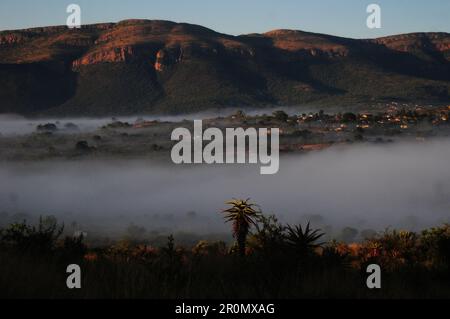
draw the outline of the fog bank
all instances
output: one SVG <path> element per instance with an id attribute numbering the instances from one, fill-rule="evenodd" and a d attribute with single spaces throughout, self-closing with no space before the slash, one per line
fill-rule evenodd
<path id="1" fill-rule="evenodd" d="M 225 207 L 224 201 L 233 198 L 250 198 L 261 206 L 264 213 L 276 213 L 282 221 L 293 223 L 307 221 L 313 215 L 320 215 L 324 220 L 319 223 L 336 227 L 351 226 L 360 229 L 374 228 L 379 230 L 388 227 L 405 227 L 418 229 L 449 221 L 450 211 L 450 140 L 437 140 L 432 142 L 379 145 L 344 146 L 305 155 L 283 156 L 280 161 L 280 173 L 272 176 L 259 175 L 259 165 L 188 166 L 176 166 L 168 163 L 157 163 L 149 161 L 97 161 L 18 163 L 0 163 L 0 212 L 45 215 L 52 214 L 67 222 L 78 221 L 86 224 L 91 223 L 98 227 L 117 229 L 133 223 L 152 229 L 164 228 L 170 231 L 204 232 L 223 231 L 228 229 L 218 212 Z"/>
<path id="2" fill-rule="evenodd" d="M 99 128 L 116 120 L 124 122 L 135 123 L 137 119 L 150 121 L 159 120 L 157 121 L 177 122 L 188 120 L 205 119 L 229 116 L 237 112 L 240 108 L 231 107 L 225 108 L 213 109 L 196 113 L 173 115 L 143 115 L 125 116 L 105 117 L 97 118 L 91 117 L 85 118 L 81 117 L 63 118 L 29 118 L 16 114 L 0 114 L 0 135 L 7 136 L 13 136 L 30 134 L 36 131 L 36 127 L 41 124 L 56 123 L 59 128 L 64 128 L 64 125 L 70 123 L 75 124 L 81 132 L 87 133 L 96 131 Z M 245 109 L 245 113 L 252 116 L 266 114 L 270 114 L 277 110 L 283 110 L 291 115 L 312 112 L 317 112 L 320 108 L 311 106 L 305 107 L 299 106 L 297 107 L 280 107 L 274 108 L 270 107 L 264 108 L 249 108 Z M 327 112 L 339 111 L 328 107 Z"/>

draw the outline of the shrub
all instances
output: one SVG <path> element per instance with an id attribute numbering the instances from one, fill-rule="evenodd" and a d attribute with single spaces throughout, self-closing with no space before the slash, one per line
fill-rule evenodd
<path id="1" fill-rule="evenodd" d="M 279 120 L 277 121 L 285 122 L 289 119 L 289 115 L 285 112 L 280 110 L 278 111 L 273 112 L 273 115 L 274 119 Z"/>
<path id="2" fill-rule="evenodd" d="M 429 229 L 422 232 L 421 240 L 423 249 L 426 254 L 427 254 L 428 258 L 427 262 L 432 265 L 435 265 L 439 267 L 445 267 L 447 270 L 450 269 L 450 224 L 446 224 L 443 226 Z"/>
<path id="3" fill-rule="evenodd" d="M 47 253 L 53 250 L 58 239 L 63 232 L 64 226 L 58 226 L 56 219 L 44 218 L 40 217 L 38 226 L 29 226 L 25 221 L 21 223 L 14 223 L 1 232 L 1 241 L 6 245 L 15 247 L 22 251 L 32 251 L 38 253 Z"/>
<path id="4" fill-rule="evenodd" d="M 412 267 L 419 264 L 423 255 L 421 254 L 419 237 L 416 233 L 407 231 L 386 230 L 384 233 L 377 238 L 368 240 L 363 246 L 363 252 L 366 256 L 365 257 L 370 256 L 386 269 L 392 271 L 405 266 Z"/>
<path id="5" fill-rule="evenodd" d="M 61 247 L 59 247 L 59 250 L 61 255 L 64 259 L 73 260 L 80 260 L 84 257 L 88 250 L 86 245 L 85 245 L 83 241 L 84 239 L 83 235 L 75 237 L 66 237 L 63 242 Z"/>
<path id="6" fill-rule="evenodd" d="M 262 214 L 259 218 L 259 224 L 256 224 L 257 232 L 250 237 L 249 241 L 252 248 L 269 253 L 280 252 L 285 245 L 285 235 L 286 227 L 279 223 L 277 217 L 273 215 L 267 217 Z"/>
<path id="7" fill-rule="evenodd" d="M 199 256 L 222 256 L 227 255 L 227 247 L 225 242 L 220 241 L 209 243 L 211 242 L 206 241 L 202 241 L 198 242 L 194 248 L 193 246 L 192 252 L 194 255 Z"/>

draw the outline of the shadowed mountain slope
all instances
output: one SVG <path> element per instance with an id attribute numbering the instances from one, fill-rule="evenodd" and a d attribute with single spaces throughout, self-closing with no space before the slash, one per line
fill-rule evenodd
<path id="1" fill-rule="evenodd" d="M 115 24 L 111 23 L 91 25 L 72 30 L 62 26 L 0 32 L 0 113 L 70 115 L 95 115 L 192 112 L 214 107 L 235 107 L 281 105 L 296 105 L 311 103 L 327 105 L 351 104 L 366 104 L 390 101 L 442 103 L 450 102 L 450 33 L 414 33 L 368 40 L 358 40 L 292 30 L 276 30 L 261 34 L 230 36 L 196 25 L 153 20 L 127 20 Z"/>

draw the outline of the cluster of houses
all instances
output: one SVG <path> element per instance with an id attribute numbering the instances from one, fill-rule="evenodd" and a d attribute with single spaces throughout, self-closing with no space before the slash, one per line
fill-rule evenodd
<path id="1" fill-rule="evenodd" d="M 445 124 L 450 124 L 450 106 L 437 108 L 428 108 L 418 107 L 412 110 L 400 109 L 395 109 L 391 108 L 384 112 L 373 113 L 369 112 L 364 112 L 356 114 L 352 113 L 340 113 L 332 115 L 323 112 L 304 114 L 297 116 L 297 124 L 315 124 L 320 123 L 328 127 L 334 127 L 334 130 L 338 132 L 346 129 L 350 125 L 355 125 L 359 128 L 364 129 L 368 129 L 375 126 L 380 127 L 396 127 L 402 129 L 407 129 L 411 126 L 426 122 L 435 126 Z"/>
<path id="2" fill-rule="evenodd" d="M 389 105 L 383 112 L 366 112 L 354 113 L 350 112 L 333 114 L 328 114 L 323 111 L 306 113 L 300 115 L 290 116 L 281 111 L 277 111 L 271 116 L 254 116 L 253 118 L 258 123 L 257 126 L 264 126 L 271 127 L 275 121 L 292 125 L 297 125 L 315 130 L 330 131 L 340 132 L 345 131 L 349 128 L 363 130 L 373 128 L 395 128 L 405 130 L 413 126 L 424 123 L 435 126 L 446 124 L 450 124 L 450 106 L 442 107 L 427 107 L 417 106 L 413 108 L 407 108 L 396 105 Z M 251 116 L 247 116 L 243 111 L 239 111 L 228 118 L 234 121 L 238 121 L 241 127 L 252 127 Z M 131 127 L 138 129 L 156 126 L 162 122 L 153 120 L 149 121 L 138 119 Z M 220 117 L 216 119 L 208 121 L 209 124 L 218 124 L 220 127 L 220 120 L 228 119 Z M 280 124 L 280 134 L 283 135 L 285 126 Z"/>

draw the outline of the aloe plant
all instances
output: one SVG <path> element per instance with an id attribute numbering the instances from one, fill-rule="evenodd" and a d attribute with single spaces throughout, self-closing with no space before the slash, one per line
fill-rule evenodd
<path id="1" fill-rule="evenodd" d="M 324 244 L 316 242 L 325 235 L 318 229 L 313 230 L 310 226 L 309 222 L 304 229 L 301 225 L 292 226 L 288 224 L 287 228 L 286 241 L 288 245 L 292 248 L 300 255 L 305 255 L 309 253 Z"/>
<path id="2" fill-rule="evenodd" d="M 233 226 L 233 235 L 237 241 L 239 253 L 241 256 L 245 256 L 246 246 L 247 237 L 249 233 L 251 227 L 257 225 L 257 221 L 261 215 L 261 213 L 257 207 L 257 205 L 249 202 L 250 199 L 245 200 L 239 199 L 235 199 L 226 203 L 227 205 L 231 205 L 231 207 L 221 212 L 225 214 L 225 222 L 231 222 Z"/>

